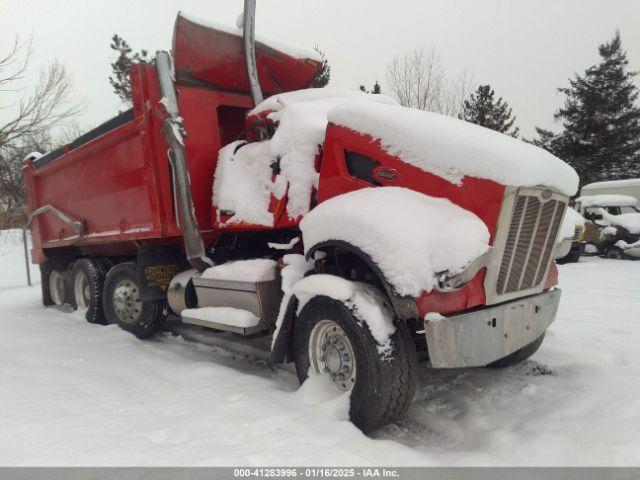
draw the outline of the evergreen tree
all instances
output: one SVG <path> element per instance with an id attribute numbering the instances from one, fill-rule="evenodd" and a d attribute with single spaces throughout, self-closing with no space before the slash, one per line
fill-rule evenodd
<path id="1" fill-rule="evenodd" d="M 314 49 L 317 53 L 319 53 L 322 59 L 321 68 L 311 84 L 312 88 L 320 88 L 324 87 L 329 83 L 330 79 L 330 66 L 324 52 L 317 46 L 315 46 Z"/>
<path id="2" fill-rule="evenodd" d="M 480 85 L 476 91 L 470 95 L 469 99 L 464 101 L 462 112 L 459 116 L 459 118 L 471 123 L 483 126 L 514 137 L 518 136 L 519 128 L 514 126 L 516 118 L 508 104 L 500 97 L 496 102 L 494 90 L 488 85 Z"/>
<path id="3" fill-rule="evenodd" d="M 148 53 L 145 49 L 132 54 L 132 50 L 128 43 L 121 37 L 114 33 L 110 47 L 119 54 L 115 62 L 110 64 L 113 75 L 108 78 L 115 94 L 119 96 L 124 103 L 131 104 L 131 88 L 129 78 L 129 72 L 130 68 L 133 63 L 148 61 L 147 57 Z"/>
<path id="4" fill-rule="evenodd" d="M 610 42 L 599 46 L 600 63 L 587 69 L 584 74 L 569 80 L 570 86 L 557 89 L 566 96 L 564 104 L 555 114 L 554 119 L 562 121 L 563 131 L 556 135 L 542 129 L 537 129 L 540 137 L 534 143 L 548 149 L 571 164 L 579 174 L 582 184 L 590 183 L 594 181 L 636 177 L 640 176 L 640 110 L 635 103 L 638 97 L 638 90 L 632 81 L 637 72 L 628 71 L 628 59 L 622 47 L 619 31 L 614 37 Z"/>
<path id="5" fill-rule="evenodd" d="M 381 94 L 381 87 L 377 79 L 371 91 L 368 90 L 364 85 L 360 85 L 359 87 L 360 91 L 365 92 L 363 93 Z"/>

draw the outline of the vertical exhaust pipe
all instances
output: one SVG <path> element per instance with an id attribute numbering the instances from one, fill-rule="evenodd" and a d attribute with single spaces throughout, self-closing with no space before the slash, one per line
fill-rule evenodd
<path id="1" fill-rule="evenodd" d="M 180 227 L 183 233 L 185 252 L 188 260 L 194 269 L 202 271 L 214 264 L 206 255 L 204 244 L 196 221 L 190 181 L 182 135 L 182 127 L 172 75 L 171 59 L 167 51 L 159 51 L 156 55 L 156 66 L 161 92 L 163 97 L 161 101 L 168 114 L 162 129 L 165 140 L 169 148 L 169 158 L 172 169 L 175 206 Z"/>
<path id="2" fill-rule="evenodd" d="M 256 0 L 244 0 L 243 23 L 243 38 L 246 63 L 251 95 L 255 106 L 262 102 L 263 98 L 262 92 L 260 87 L 257 69 L 255 51 L 255 18 Z"/>

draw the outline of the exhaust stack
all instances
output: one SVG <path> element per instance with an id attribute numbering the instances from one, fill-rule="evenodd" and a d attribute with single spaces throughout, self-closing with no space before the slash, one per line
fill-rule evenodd
<path id="1" fill-rule="evenodd" d="M 262 102 L 263 98 L 262 92 L 260 87 L 256 63 L 255 46 L 255 18 L 256 0 L 244 0 L 243 25 L 243 38 L 247 71 L 250 87 L 251 95 L 255 106 Z"/>
<path id="2" fill-rule="evenodd" d="M 206 255 L 204 244 L 200 234 L 195 216 L 190 182 L 182 136 L 182 121 L 179 113 L 177 100 L 172 77 L 171 59 L 167 51 L 158 51 L 156 57 L 156 65 L 161 91 L 163 97 L 161 101 L 168 114 L 162 129 L 164 136 L 169 148 L 168 153 L 172 169 L 175 206 L 180 227 L 183 233 L 186 256 L 192 267 L 200 272 L 214 264 Z"/>

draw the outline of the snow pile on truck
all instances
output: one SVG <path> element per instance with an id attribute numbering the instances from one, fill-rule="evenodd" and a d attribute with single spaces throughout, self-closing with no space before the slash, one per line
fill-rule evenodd
<path id="1" fill-rule="evenodd" d="M 402 187 L 365 188 L 343 194 L 328 200 L 315 207 L 300 223 L 306 250 L 323 241 L 342 240 L 364 251 L 381 270 L 385 277 L 401 295 L 419 296 L 422 291 L 431 291 L 437 284 L 439 274 L 446 272 L 454 275 L 463 271 L 471 262 L 489 249 L 489 232 L 485 224 L 477 216 L 445 199 L 431 197 Z"/>
<path id="2" fill-rule="evenodd" d="M 249 260 L 243 260 L 226 262 L 209 268 L 203 271 L 201 275 L 202 278 L 245 282 L 258 282 L 274 280 L 276 277 L 276 261 L 269 259 L 251 259 Z"/>
<path id="3" fill-rule="evenodd" d="M 383 150 L 424 171 L 432 173 L 458 185 L 462 185 L 464 177 L 469 176 L 491 180 L 504 185 L 521 186 L 533 186 L 542 185 L 554 188 L 567 195 L 574 195 L 578 186 L 578 175 L 572 167 L 545 150 L 495 131 L 453 118 L 425 111 L 392 105 L 377 105 L 361 103 L 349 103 L 337 107 L 329 113 L 329 121 L 380 140 Z"/>
<path id="4" fill-rule="evenodd" d="M 220 150 L 213 191 L 213 203 L 220 214 L 225 211 L 233 214 L 226 224 L 248 223 L 273 227 L 274 219 L 269 209 L 272 196 L 279 200 L 287 193 L 287 214 L 292 220 L 304 216 L 310 209 L 311 192 L 318 186 L 318 173 L 315 168 L 315 160 L 323 143 L 328 121 L 378 139 L 387 153 L 423 170 L 432 173 L 458 185 L 468 176 L 492 180 L 505 185 L 522 186 L 549 186 L 567 195 L 572 195 L 577 191 L 578 177 L 573 168 L 543 149 L 485 128 L 445 116 L 400 106 L 389 97 L 339 89 L 308 89 L 275 95 L 265 100 L 250 112 L 249 116 L 265 116 L 278 126 L 271 139 L 249 144 L 237 140 Z"/>
<path id="5" fill-rule="evenodd" d="M 343 102 L 366 103 L 397 103 L 387 96 L 337 89 L 309 89 L 276 95 L 267 99 L 248 114 L 253 115 L 268 112 L 268 118 L 279 125 L 272 139 L 249 144 L 239 141 L 233 142 L 220 150 L 213 188 L 213 204 L 218 208 L 218 216 L 222 210 L 235 213 L 226 223 L 231 224 L 244 222 L 271 227 L 274 223 L 273 213 L 269 211 L 271 195 L 278 199 L 288 194 L 287 213 L 292 220 L 301 217 L 309 211 L 312 190 L 318 186 L 319 173 L 315 169 L 315 160 L 324 141 L 328 112 Z M 279 172 L 273 180 L 273 165 L 277 165 Z"/>

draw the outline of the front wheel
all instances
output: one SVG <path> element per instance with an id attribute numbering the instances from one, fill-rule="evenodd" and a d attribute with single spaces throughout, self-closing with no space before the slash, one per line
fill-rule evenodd
<path id="1" fill-rule="evenodd" d="M 336 389 L 350 392 L 350 417 L 352 422 L 365 433 L 380 427 L 400 417 L 411 403 L 415 389 L 416 352 L 414 343 L 404 323 L 399 323 L 390 338 L 390 353 L 383 355 L 378 350 L 378 345 L 366 324 L 357 318 L 349 307 L 343 303 L 325 296 L 316 296 L 305 305 L 297 319 L 293 334 L 294 355 L 297 374 L 301 384 L 306 380 L 309 372 L 328 375 Z"/>
<path id="2" fill-rule="evenodd" d="M 132 333 L 138 338 L 143 339 L 153 336 L 162 328 L 164 320 L 163 302 L 156 300 L 142 300 L 138 283 L 136 263 L 126 262 L 117 265 L 109 270 L 105 280 L 103 294 L 103 305 L 105 316 L 109 323 L 116 323 L 123 329 Z"/>

